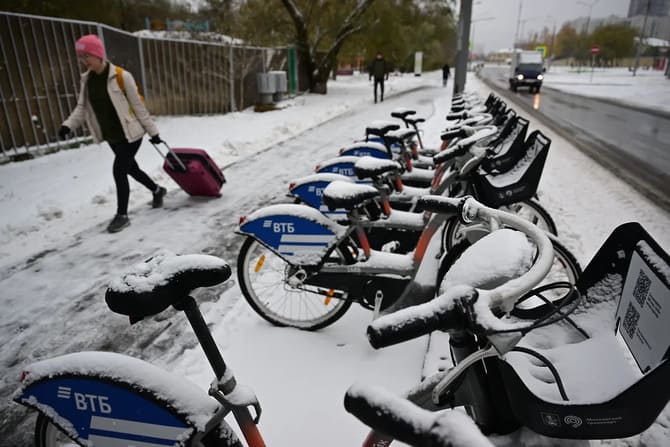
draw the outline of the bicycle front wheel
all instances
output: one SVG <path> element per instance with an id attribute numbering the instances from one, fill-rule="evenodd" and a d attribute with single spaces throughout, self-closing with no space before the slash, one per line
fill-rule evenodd
<path id="1" fill-rule="evenodd" d="M 531 199 L 508 205 L 501 207 L 500 210 L 515 214 L 527 220 L 546 232 L 557 235 L 557 229 L 552 217 L 537 201 Z M 454 247 L 460 242 L 467 239 L 472 243 L 483 235 L 475 236 L 475 239 L 469 238 L 464 230 L 465 225 L 458 219 L 450 219 L 443 233 L 443 248 L 447 251 Z"/>
<path id="2" fill-rule="evenodd" d="M 242 246 L 238 257 L 237 270 L 238 278 L 243 295 L 257 314 L 274 325 L 294 327 L 305 330 L 317 330 L 332 324 L 344 315 L 351 305 L 351 301 L 347 299 L 330 298 L 321 290 L 304 285 L 290 285 L 289 280 L 295 272 L 296 268 L 250 236 Z"/>

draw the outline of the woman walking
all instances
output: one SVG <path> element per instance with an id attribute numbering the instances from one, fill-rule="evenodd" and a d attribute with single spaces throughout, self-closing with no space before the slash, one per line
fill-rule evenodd
<path id="1" fill-rule="evenodd" d="M 75 129 L 86 123 L 95 142 L 107 141 L 115 155 L 113 166 L 113 174 L 116 186 L 117 200 L 117 213 L 106 229 L 111 233 L 118 232 L 130 224 L 127 213 L 130 189 L 128 179 L 128 174 L 152 192 L 153 196 L 152 207 L 157 208 L 162 206 L 166 189 L 158 185 L 138 166 L 135 157 L 145 133 L 149 133 L 151 143 L 156 144 L 162 142 L 157 128 L 143 103 L 132 74 L 114 65 L 106 59 L 104 46 L 96 35 L 84 35 L 77 41 L 75 46 L 80 62 L 88 70 L 81 75 L 79 99 L 75 108 L 59 129 L 59 138 L 64 139 Z"/>

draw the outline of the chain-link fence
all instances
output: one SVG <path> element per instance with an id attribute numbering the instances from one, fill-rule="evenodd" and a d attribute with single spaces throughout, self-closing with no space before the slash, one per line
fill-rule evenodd
<path id="1" fill-rule="evenodd" d="M 57 130 L 76 105 L 81 70 L 74 48 L 75 40 L 86 34 L 97 34 L 104 42 L 108 58 L 131 73 L 142 90 L 149 110 L 153 115 L 184 115 L 226 113 L 253 105 L 257 99 L 256 74 L 264 70 L 287 70 L 287 49 L 263 48 L 188 40 L 163 39 L 143 37 L 96 23 L 0 12 L 0 161 L 28 158 L 34 154 L 55 151 L 73 142 L 64 143 L 57 138 Z M 74 142 L 88 139 L 88 134 L 81 129 L 75 136 Z"/>

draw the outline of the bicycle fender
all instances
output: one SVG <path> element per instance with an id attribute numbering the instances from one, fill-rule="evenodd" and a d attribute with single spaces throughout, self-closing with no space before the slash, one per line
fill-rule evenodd
<path id="1" fill-rule="evenodd" d="M 80 352 L 50 359 L 31 364 L 24 370 L 21 386 L 12 397 L 15 401 L 43 413 L 56 426 L 74 440 L 84 445 L 91 443 L 97 446 L 116 445 L 127 442 L 150 446 L 188 446 L 195 435 L 205 430 L 207 423 L 219 408 L 219 403 L 208 397 L 205 391 L 180 376 L 170 373 L 141 360 L 119 354 L 107 352 Z"/>
<path id="2" fill-rule="evenodd" d="M 340 153 L 341 156 L 354 156 L 356 157 L 369 156 L 381 159 L 391 159 L 390 154 L 384 145 L 376 142 L 368 141 L 370 142 L 362 142 L 353 144 L 342 149 Z"/>
<path id="3" fill-rule="evenodd" d="M 323 191 L 331 182 L 336 180 L 354 183 L 351 177 L 346 177 L 338 174 L 326 173 L 318 173 L 293 181 L 289 188 L 289 193 L 298 198 L 306 204 L 318 210 L 327 216 L 333 219 L 346 219 L 346 210 L 342 209 L 330 210 L 323 202 Z"/>
<path id="4" fill-rule="evenodd" d="M 328 173 L 339 174 L 349 178 L 358 183 L 371 183 L 370 179 L 359 180 L 356 175 L 355 170 L 355 163 L 361 157 L 349 156 L 341 156 L 339 157 L 332 158 L 318 164 L 315 170 L 318 173 Z"/>
<path id="5" fill-rule="evenodd" d="M 292 265 L 318 265 L 323 258 L 346 232 L 347 228 L 338 224 L 315 209 L 304 205 L 285 204 L 269 206 L 255 212 L 243 219 L 238 229 L 238 233 L 250 235 L 269 248 Z"/>

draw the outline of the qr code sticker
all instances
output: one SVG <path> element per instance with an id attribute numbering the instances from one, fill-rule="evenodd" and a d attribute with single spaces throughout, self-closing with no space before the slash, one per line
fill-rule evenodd
<path id="1" fill-rule="evenodd" d="M 624 319 L 623 326 L 624 329 L 630 338 L 633 338 L 633 336 L 637 327 L 640 316 L 639 311 L 634 307 L 632 303 L 629 303 Z"/>
<path id="2" fill-rule="evenodd" d="M 650 279 L 641 269 L 633 291 L 633 295 L 641 307 L 643 307 L 645 303 L 649 290 L 651 283 Z"/>

